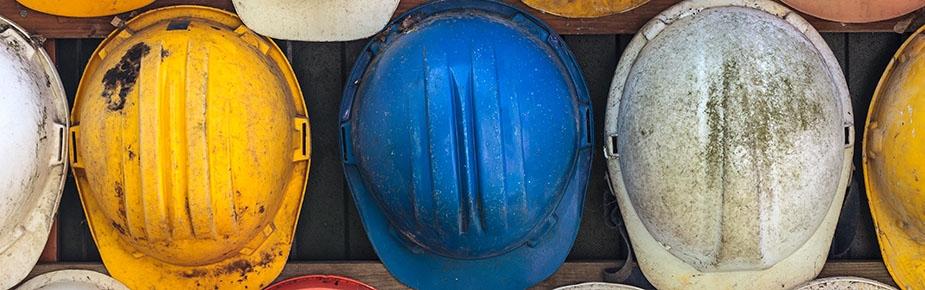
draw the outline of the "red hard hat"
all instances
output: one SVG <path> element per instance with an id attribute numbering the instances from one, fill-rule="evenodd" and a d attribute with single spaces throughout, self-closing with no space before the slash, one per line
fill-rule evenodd
<path id="1" fill-rule="evenodd" d="M 344 277 L 331 275 L 306 275 L 285 280 L 269 286 L 264 290 L 351 290 L 374 290 L 376 289 L 359 281 Z"/>

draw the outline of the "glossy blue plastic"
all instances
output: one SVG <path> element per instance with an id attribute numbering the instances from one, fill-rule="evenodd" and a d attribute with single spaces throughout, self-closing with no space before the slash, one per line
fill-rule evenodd
<path id="1" fill-rule="evenodd" d="M 359 57 L 345 90 L 341 117 L 343 154 L 347 179 L 372 244 L 388 270 L 401 282 L 415 289 L 523 289 L 546 279 L 562 264 L 576 237 L 590 166 L 592 136 L 590 102 L 580 70 L 561 38 L 535 17 L 501 2 L 478 0 L 432 1 L 400 16 L 369 43 Z"/>

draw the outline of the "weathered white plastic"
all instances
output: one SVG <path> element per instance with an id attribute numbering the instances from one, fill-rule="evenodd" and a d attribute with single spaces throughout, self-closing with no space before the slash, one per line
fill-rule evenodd
<path id="1" fill-rule="evenodd" d="M 553 289 L 556 290 L 643 290 L 637 287 L 627 285 L 610 283 L 594 282 L 589 282 L 580 284 L 565 286 Z"/>
<path id="2" fill-rule="evenodd" d="M 796 290 L 897 290 L 897 288 L 875 281 L 863 278 L 855 277 L 830 277 L 811 281 L 794 288 Z"/>
<path id="3" fill-rule="evenodd" d="M 852 110 L 845 80 L 835 58 L 819 34 L 800 16 L 780 4 L 761 0 L 688 0 L 671 7 L 646 24 L 627 47 L 616 71 L 609 98 L 605 126 L 605 150 L 611 179 L 641 270 L 658 289 L 787 289 L 816 277 L 825 262 L 851 169 L 854 136 Z"/>
<path id="4" fill-rule="evenodd" d="M 236 12 L 247 26 L 257 33 L 274 38 L 290 40 L 307 41 L 343 41 L 354 40 L 368 37 L 378 32 L 386 25 L 396 9 L 401 0 L 233 0 Z"/>
<path id="5" fill-rule="evenodd" d="M 20 285 L 16 290 L 127 290 L 130 289 L 118 281 L 106 275 L 94 271 L 84 270 L 62 270 L 43 274 L 35 277 Z"/>
<path id="6" fill-rule="evenodd" d="M 0 17 L 0 135 L 0 165 L 0 248 L 0 289 L 8 289 L 24 279 L 37 261 L 47 241 L 52 221 L 59 202 L 65 178 L 67 154 L 65 135 L 68 123 L 66 99 L 65 93 L 53 64 L 43 49 L 35 44 L 26 32 L 5 18 Z"/>

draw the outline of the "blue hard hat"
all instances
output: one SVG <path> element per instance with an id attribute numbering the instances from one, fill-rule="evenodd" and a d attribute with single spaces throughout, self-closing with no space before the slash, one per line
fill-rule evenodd
<path id="1" fill-rule="evenodd" d="M 544 23 L 522 11 L 501 2 L 481 0 L 432 1 L 398 17 L 364 48 L 348 80 L 341 109 L 341 134 L 346 176 L 370 240 L 387 269 L 401 282 L 416 289 L 445 289 L 464 288 L 521 289 L 534 285 L 551 275 L 564 261 L 576 237 L 590 168 L 592 136 L 590 102 L 578 65 L 560 37 Z"/>

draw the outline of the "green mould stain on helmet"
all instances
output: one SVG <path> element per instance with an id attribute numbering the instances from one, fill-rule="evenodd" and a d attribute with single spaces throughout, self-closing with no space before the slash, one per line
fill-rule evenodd
<path id="1" fill-rule="evenodd" d="M 0 17 L 0 131 L 3 135 L 0 139 L 0 190 L 0 289 L 9 289 L 26 277 L 37 261 L 47 241 L 63 188 L 66 175 L 66 144 L 64 135 L 68 128 L 66 96 L 53 63 L 41 46 L 33 41 L 25 31 L 5 18 Z"/>
<path id="2" fill-rule="evenodd" d="M 576 238 L 590 166 L 591 151 L 590 102 L 580 70 L 561 38 L 542 22 L 524 12 L 500 2 L 479 0 L 433 1 L 401 15 L 369 43 L 360 56 L 345 89 L 341 111 L 342 141 L 346 176 L 368 236 L 388 271 L 405 285 L 418 289 L 451 289 L 464 288 L 523 289 L 546 279 L 562 264 Z"/>
<path id="3" fill-rule="evenodd" d="M 802 18 L 784 6 L 765 0 L 687 0 L 667 9 L 645 25 L 626 48 L 613 80 L 605 120 L 605 150 L 611 182 L 642 271 L 657 289 L 787 289 L 812 279 L 820 272 L 827 255 L 851 171 L 854 136 L 852 110 L 847 87 L 839 65 L 820 35 Z"/>

